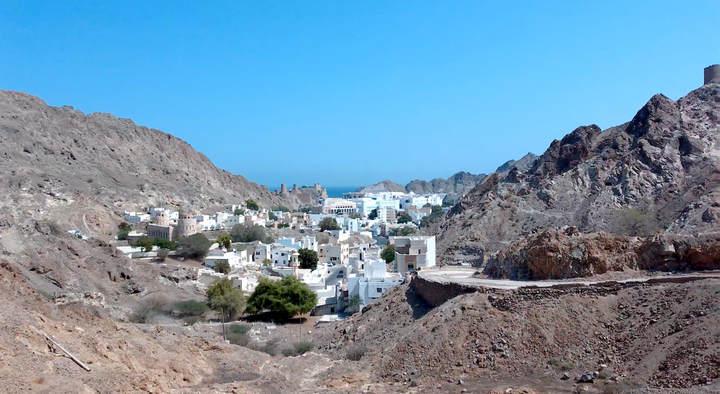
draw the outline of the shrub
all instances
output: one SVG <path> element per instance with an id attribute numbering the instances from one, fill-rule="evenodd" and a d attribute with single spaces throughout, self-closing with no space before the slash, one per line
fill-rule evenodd
<path id="1" fill-rule="evenodd" d="M 647 236 L 651 235 L 657 231 L 654 215 L 648 211 L 641 209 L 625 208 L 615 212 L 613 219 L 613 231 L 617 233 L 632 236 Z"/>
<path id="2" fill-rule="evenodd" d="M 170 308 L 170 304 L 167 296 L 160 294 L 155 294 L 149 296 L 142 300 L 138 306 L 135 309 L 131 317 L 131 321 L 138 323 L 149 323 L 156 315 L 168 312 Z"/>
<path id="3" fill-rule="evenodd" d="M 272 243 L 273 241 L 272 237 L 269 236 L 266 230 L 262 226 L 256 225 L 252 226 L 243 224 L 236 224 L 230 231 L 230 236 L 234 242 L 249 242 L 260 241 L 264 243 Z"/>
<path id="4" fill-rule="evenodd" d="M 182 318 L 183 322 L 187 325 L 194 325 L 194 324 L 199 322 L 200 320 L 199 316 L 187 316 Z"/>
<path id="5" fill-rule="evenodd" d="M 401 213 L 397 219 L 397 222 L 402 224 L 403 223 L 407 223 L 412 222 L 412 217 L 407 213 Z"/>
<path id="6" fill-rule="evenodd" d="M 314 343 L 305 341 L 300 341 L 302 342 L 297 342 L 293 344 L 294 350 L 300 355 L 304 354 L 309 351 L 313 349 L 316 345 Z"/>
<path id="7" fill-rule="evenodd" d="M 346 354 L 346 359 L 353 361 L 359 361 L 364 355 L 367 352 L 367 348 L 363 346 L 357 346 L 347 349 Z"/>
<path id="8" fill-rule="evenodd" d="M 230 273 L 231 272 L 231 268 L 228 261 L 219 261 L 215 263 L 215 269 L 214 267 L 215 272 L 220 273 L 222 273 L 226 275 Z"/>
<path id="9" fill-rule="evenodd" d="M 210 308 L 204 303 L 193 300 L 186 300 L 177 302 L 173 305 L 173 309 L 176 314 L 180 317 L 199 317 L 206 313 Z"/>
<path id="10" fill-rule="evenodd" d="M 200 233 L 178 239 L 176 243 L 179 255 L 188 258 L 192 258 L 201 259 L 205 257 L 212 243 L 204 234 Z"/>
<path id="11" fill-rule="evenodd" d="M 341 229 L 337 222 L 334 218 L 330 217 L 326 217 L 320 221 L 319 226 L 322 232 L 323 231 L 335 230 L 339 230 Z"/>
<path id="12" fill-rule="evenodd" d="M 129 232 L 127 231 L 120 231 L 117 236 L 117 239 L 120 240 L 127 240 L 128 238 Z"/>
<path id="13" fill-rule="evenodd" d="M 132 226 L 128 223 L 127 222 L 123 222 L 118 225 L 118 230 L 122 232 L 128 232 L 132 230 Z"/>
<path id="14" fill-rule="evenodd" d="M 247 346 L 250 342 L 250 338 L 247 335 L 235 332 L 230 332 L 226 334 L 226 336 L 227 340 L 232 344 L 243 346 Z"/>
<path id="15" fill-rule="evenodd" d="M 390 244 L 383 246 L 383 248 L 380 257 L 388 264 L 394 261 L 395 259 L 395 246 Z"/>
<path id="16" fill-rule="evenodd" d="M 247 347 L 254 350 L 258 351 L 263 352 L 271 356 L 275 356 L 279 354 L 278 347 L 278 339 L 271 339 L 264 343 L 252 343 Z"/>
<path id="17" fill-rule="evenodd" d="M 293 357 L 298 355 L 294 348 L 287 348 L 282 350 L 282 355 L 285 357 Z"/>
<path id="18" fill-rule="evenodd" d="M 576 366 L 575 365 L 573 362 L 569 362 L 562 365 L 561 368 L 564 371 L 569 371 L 575 369 Z"/>
<path id="19" fill-rule="evenodd" d="M 246 325 L 242 324 L 234 324 L 236 325 L 231 325 L 229 328 L 229 332 L 232 333 L 246 334 L 251 330 L 251 326 Z"/>

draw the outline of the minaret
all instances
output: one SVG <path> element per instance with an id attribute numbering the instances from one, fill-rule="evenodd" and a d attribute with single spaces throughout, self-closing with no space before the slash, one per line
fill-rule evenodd
<path id="1" fill-rule="evenodd" d="M 297 250 L 295 250 L 292 255 L 291 258 L 291 264 L 294 278 L 298 278 L 299 260 L 299 254 Z"/>

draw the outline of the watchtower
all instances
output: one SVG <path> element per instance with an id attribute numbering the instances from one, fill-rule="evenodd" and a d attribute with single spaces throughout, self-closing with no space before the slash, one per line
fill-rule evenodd
<path id="1" fill-rule="evenodd" d="M 179 238 L 183 237 L 187 237 L 197 233 L 196 226 L 196 220 L 193 216 L 188 213 L 181 213 L 181 214 L 178 220 L 177 231 L 177 235 Z"/>
<path id="2" fill-rule="evenodd" d="M 704 70 L 704 84 L 715 83 L 720 83 L 720 64 L 717 64 L 706 67 Z"/>

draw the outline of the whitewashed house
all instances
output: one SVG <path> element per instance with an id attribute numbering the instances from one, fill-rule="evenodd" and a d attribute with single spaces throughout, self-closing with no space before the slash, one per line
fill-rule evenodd
<path id="1" fill-rule="evenodd" d="M 415 271 L 436 266 L 436 248 L 434 236 L 390 236 L 389 243 L 395 246 L 395 261 L 398 273 L 404 275 L 410 271 Z"/>

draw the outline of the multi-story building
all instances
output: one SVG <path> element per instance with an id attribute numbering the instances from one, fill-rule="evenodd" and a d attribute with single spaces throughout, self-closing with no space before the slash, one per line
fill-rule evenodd
<path id="1" fill-rule="evenodd" d="M 394 236 L 389 238 L 389 243 L 395 246 L 395 260 L 398 272 L 402 275 L 410 271 L 423 269 L 436 266 L 436 259 L 435 236 Z"/>
<path id="2" fill-rule="evenodd" d="M 374 300 L 380 297 L 389 289 L 402 283 L 402 275 L 395 273 L 390 273 L 386 272 L 386 265 L 384 260 L 380 259 L 374 259 L 366 262 L 363 275 L 351 274 L 348 280 L 348 297 L 359 297 L 362 305 L 367 305 Z"/>
<path id="3" fill-rule="evenodd" d="M 264 260 L 271 260 L 272 254 L 272 244 L 264 244 L 260 243 L 255 247 L 254 254 L 254 261 L 260 265 Z"/>
<path id="4" fill-rule="evenodd" d="M 339 243 L 337 244 L 327 244 L 327 261 L 333 264 L 338 265 L 347 265 L 349 262 L 349 248 L 348 244 Z"/>
<path id="5" fill-rule="evenodd" d="M 335 214 L 354 213 L 356 210 L 356 203 L 353 201 L 346 200 L 338 198 L 328 198 L 323 200 L 321 213 L 330 214 Z"/>

